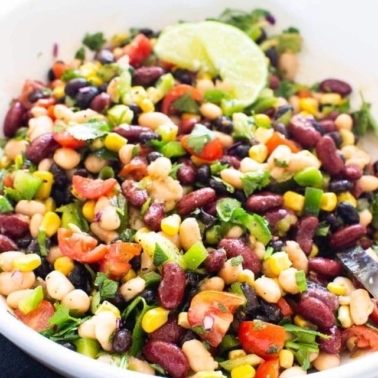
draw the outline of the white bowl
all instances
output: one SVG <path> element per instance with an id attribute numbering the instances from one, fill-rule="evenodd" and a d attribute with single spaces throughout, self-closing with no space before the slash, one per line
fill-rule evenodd
<path id="1" fill-rule="evenodd" d="M 0 2 L 0 120 L 2 120 L 10 100 L 17 95 L 26 78 L 43 79 L 52 60 L 53 43 L 57 43 L 59 47 L 59 57 L 68 60 L 72 57 L 85 33 L 103 31 L 109 38 L 114 32 L 124 31 L 133 26 L 159 28 L 179 20 L 201 20 L 206 17 L 217 16 L 227 7 L 249 10 L 258 7 L 270 10 L 278 20 L 278 29 L 294 26 L 299 27 L 304 39 L 304 44 L 298 81 L 312 83 L 328 77 L 336 77 L 352 83 L 355 93 L 362 91 L 366 100 L 373 103 L 373 110 L 378 109 L 378 70 L 376 64 L 378 53 L 376 16 L 378 9 L 378 2 L 372 1 L 334 0 L 330 1 L 308 0 L 283 1 L 279 0 L 166 0 L 162 1 L 142 0 L 135 1 L 125 0 L 13 0 Z M 85 357 L 61 347 L 36 333 L 17 320 L 8 312 L 4 301 L 0 301 L 0 331 L 17 345 L 42 363 L 68 377 L 115 378 L 125 377 L 125 371 Z M 378 352 L 364 357 L 351 360 L 345 359 L 341 367 L 310 375 L 315 378 L 326 378 L 377 377 L 378 365 Z M 147 377 L 142 374 L 127 372 L 130 377 Z"/>

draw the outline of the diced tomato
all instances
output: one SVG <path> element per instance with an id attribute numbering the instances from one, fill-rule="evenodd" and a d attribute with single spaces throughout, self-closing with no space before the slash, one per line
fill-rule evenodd
<path id="1" fill-rule="evenodd" d="M 297 96 L 301 98 L 311 98 L 312 96 L 312 94 L 310 90 L 306 88 L 302 88 L 304 89 L 301 89 L 297 92 Z"/>
<path id="2" fill-rule="evenodd" d="M 166 114 L 170 114 L 172 111 L 171 106 L 172 108 L 172 103 L 177 99 L 185 94 L 189 93 L 194 100 L 197 101 L 201 101 L 203 96 L 201 92 L 197 89 L 190 85 L 184 84 L 180 84 L 171 89 L 166 95 L 163 100 L 161 110 L 162 108 L 162 112 Z"/>
<path id="3" fill-rule="evenodd" d="M 281 297 L 277 303 L 277 305 L 281 312 L 282 316 L 287 317 L 292 315 L 293 314 L 293 310 L 290 305 L 286 300 L 284 297 Z"/>
<path id="4" fill-rule="evenodd" d="M 42 107 L 46 109 L 47 109 L 52 105 L 56 104 L 56 99 L 53 97 L 49 97 L 47 98 L 43 98 L 38 100 L 34 105 L 37 106 Z"/>
<path id="5" fill-rule="evenodd" d="M 57 61 L 53 63 L 52 67 L 52 71 L 55 79 L 60 79 L 60 78 L 66 70 L 67 69 L 67 65 L 63 62 L 61 61 Z"/>
<path id="6" fill-rule="evenodd" d="M 36 104 L 32 104 L 29 100 L 29 97 L 30 93 L 34 90 L 39 90 L 46 89 L 46 87 L 42 82 L 34 80 L 26 80 L 23 86 L 21 94 L 19 98 L 20 101 L 25 108 L 29 109 Z"/>
<path id="7" fill-rule="evenodd" d="M 38 332 L 40 332 L 50 328 L 49 320 L 55 312 L 54 306 L 49 302 L 43 299 L 38 306 L 38 307 L 33 310 L 27 314 L 23 314 L 19 309 L 14 310 L 16 317 L 28 326 Z"/>
<path id="8" fill-rule="evenodd" d="M 62 146 L 68 148 L 77 149 L 85 146 L 86 144 L 85 140 L 80 140 L 76 139 L 67 131 L 61 131 L 53 134 L 53 139 L 57 142 Z"/>
<path id="9" fill-rule="evenodd" d="M 93 179 L 75 175 L 72 178 L 72 183 L 74 191 L 81 197 L 88 199 L 97 199 L 100 197 L 109 195 L 114 189 L 117 184 L 116 179 L 110 178 L 105 180 L 99 179 Z"/>
<path id="10" fill-rule="evenodd" d="M 135 180 L 133 181 L 138 181 L 142 180 L 146 175 L 147 177 L 147 161 L 139 156 L 135 156 L 130 162 L 131 163 L 126 164 L 123 168 L 119 173 L 119 177 L 124 178 L 129 178 Z"/>
<path id="11" fill-rule="evenodd" d="M 266 146 L 268 150 L 269 155 L 270 154 L 274 151 L 277 146 L 281 145 L 285 145 L 290 148 L 290 150 L 294 153 L 300 151 L 299 147 L 291 140 L 288 139 L 283 136 L 278 132 L 274 132 L 271 137 L 270 137 L 266 143 Z"/>
<path id="12" fill-rule="evenodd" d="M 255 378 L 278 378 L 279 376 L 279 360 L 277 359 L 272 359 L 274 360 L 269 360 L 264 362 L 260 364 L 256 372 Z"/>
<path id="13" fill-rule="evenodd" d="M 283 327 L 269 323 L 257 320 L 253 321 L 244 321 L 240 323 L 238 334 L 239 340 L 241 343 L 243 349 L 248 353 L 254 353 L 266 360 L 278 358 L 278 354 L 282 348 L 283 348 L 286 336 L 286 332 Z"/>
<path id="14" fill-rule="evenodd" d="M 233 314 L 237 308 L 245 303 L 245 298 L 231 293 L 208 290 L 200 292 L 193 297 L 188 312 L 188 321 L 191 327 L 200 329 L 199 336 L 202 340 L 208 341 L 211 346 L 215 347 L 219 345 L 228 330 L 230 325 L 233 320 Z"/>
<path id="15" fill-rule="evenodd" d="M 223 146 L 221 142 L 217 137 L 213 139 L 203 147 L 201 153 L 196 153 L 193 149 L 188 146 L 188 140 L 191 135 L 184 135 L 180 140 L 181 143 L 185 150 L 189 152 L 190 154 L 207 161 L 215 161 L 220 159 L 223 155 Z"/>
<path id="16" fill-rule="evenodd" d="M 124 51 L 129 57 L 129 62 L 131 66 L 139 66 L 144 60 L 148 58 L 151 53 L 153 48 L 150 39 L 143 34 L 139 34 L 134 37 L 130 44 L 129 44 L 124 47 Z"/>
<path id="17" fill-rule="evenodd" d="M 108 246 L 103 244 L 97 245 L 98 243 L 96 239 L 89 235 L 85 233 L 75 232 L 71 230 L 63 228 L 58 228 L 58 244 L 59 248 L 63 255 L 70 257 L 72 259 L 82 263 L 92 263 L 100 261 L 104 258 L 108 251 Z"/>
<path id="18" fill-rule="evenodd" d="M 11 174 L 6 174 L 2 179 L 3 186 L 6 187 L 11 187 L 12 189 L 14 182 L 14 181 Z"/>
<path id="19" fill-rule="evenodd" d="M 347 340 L 355 336 L 356 340 L 356 349 L 369 349 L 374 351 L 378 351 L 378 331 L 364 325 L 359 325 L 357 326 L 353 326 L 349 328 L 342 331 L 342 342 L 345 347 Z"/>
<path id="20" fill-rule="evenodd" d="M 101 262 L 100 267 L 100 271 L 107 274 L 111 278 L 116 280 L 121 278 L 128 273 L 131 267 L 129 261 L 135 256 L 140 255 L 142 249 L 140 245 L 136 243 L 132 243 L 118 241 L 108 246 L 108 251 L 104 258 Z"/>

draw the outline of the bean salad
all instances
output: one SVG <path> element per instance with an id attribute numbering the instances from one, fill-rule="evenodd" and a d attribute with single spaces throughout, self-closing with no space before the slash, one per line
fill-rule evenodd
<path id="1" fill-rule="evenodd" d="M 361 109 L 350 108 L 351 85 L 336 77 L 307 85 L 295 81 L 302 41 L 300 31 L 293 27 L 273 35 L 269 28 L 276 21 L 270 12 L 259 9 L 247 13 L 227 9 L 215 22 L 243 31 L 264 55 L 265 86 L 248 105 L 235 100 L 235 89 L 220 71 L 191 70 L 185 65 L 163 60 L 154 48 L 164 33 L 138 27 L 106 39 L 102 33 L 86 34 L 72 61 L 60 61 L 57 46 L 45 81 L 26 80 L 19 96 L 13 99 L 4 120 L 0 160 L 0 293 L 19 320 L 53 341 L 81 354 L 127 369 L 158 376 L 209 378 L 287 378 L 339 366 L 342 353 L 357 354 L 378 349 L 378 302 L 343 266 L 335 254 L 347 248 L 362 248 L 378 262 L 378 165 L 358 144 L 359 138 L 377 126 L 363 97 Z"/>

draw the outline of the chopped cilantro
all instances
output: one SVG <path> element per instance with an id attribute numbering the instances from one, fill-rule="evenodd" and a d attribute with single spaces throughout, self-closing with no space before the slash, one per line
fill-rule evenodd
<path id="1" fill-rule="evenodd" d="M 228 168 L 228 164 L 223 163 L 219 162 L 217 162 L 210 165 L 210 170 L 212 175 L 217 175 L 223 170 L 227 168 Z"/>
<path id="2" fill-rule="evenodd" d="M 214 140 L 214 134 L 205 126 L 201 124 L 196 124 L 194 128 L 189 136 L 187 140 L 187 143 L 188 147 L 192 149 L 196 154 L 200 154 L 203 150 L 204 146 L 208 144 L 213 138 Z"/>
<path id="3" fill-rule="evenodd" d="M 241 179 L 243 187 L 243 190 L 246 196 L 250 196 L 256 189 L 261 189 L 269 184 L 270 180 L 270 175 L 269 171 L 268 171 L 258 170 L 260 171 L 250 172 L 246 173 L 242 175 Z"/>
<path id="4" fill-rule="evenodd" d="M 280 350 L 280 348 L 276 345 L 270 345 L 267 351 L 266 350 L 267 354 L 275 354 L 279 352 Z"/>
<path id="5" fill-rule="evenodd" d="M 220 219 L 225 222 L 229 222 L 232 217 L 232 215 L 235 209 L 241 207 L 241 202 L 235 199 L 230 198 L 227 198 L 217 201 L 216 208 L 217 214 Z"/>
<path id="6" fill-rule="evenodd" d="M 297 84 L 291 81 L 287 80 L 281 80 L 279 86 L 275 91 L 275 95 L 278 97 L 283 97 L 287 99 L 298 92 L 298 89 Z"/>
<path id="7" fill-rule="evenodd" d="M 204 101 L 213 103 L 218 104 L 222 102 L 222 100 L 229 100 L 232 98 L 231 97 L 230 93 L 223 91 L 219 89 L 209 89 L 204 92 Z"/>
<path id="8" fill-rule="evenodd" d="M 283 168 L 287 168 L 288 166 L 288 165 L 287 161 L 281 160 L 276 159 L 278 158 L 274 158 L 274 164 L 276 167 Z"/>
<path id="9" fill-rule="evenodd" d="M 75 59 L 80 59 L 78 60 L 84 61 L 85 59 L 85 51 L 84 47 L 82 47 L 78 49 L 75 54 Z"/>
<path id="10" fill-rule="evenodd" d="M 361 93 L 362 104 L 360 110 L 356 111 L 352 114 L 354 121 L 354 125 L 353 130 L 357 135 L 362 136 L 371 128 L 377 136 L 378 134 L 378 125 L 373 116 L 370 109 L 372 104 L 365 102 L 365 101 Z"/>
<path id="11" fill-rule="evenodd" d="M 181 163 L 174 163 L 172 166 L 171 170 L 169 174 L 170 177 L 174 179 L 177 179 L 177 174 L 178 170 L 184 165 Z"/>
<path id="12" fill-rule="evenodd" d="M 134 242 L 134 237 L 136 233 L 136 230 L 128 228 L 124 230 L 123 230 L 119 236 L 120 239 L 124 242 Z"/>
<path id="13" fill-rule="evenodd" d="M 205 334 L 206 331 L 205 330 L 203 326 L 194 326 L 196 327 L 192 327 L 192 331 L 198 334 L 198 335 L 202 335 Z"/>
<path id="14" fill-rule="evenodd" d="M 199 112 L 199 106 L 198 104 L 189 93 L 186 93 L 178 98 L 174 101 L 172 102 L 173 106 L 177 111 L 187 113 L 198 114 Z"/>
<path id="15" fill-rule="evenodd" d="M 234 257 L 230 259 L 231 265 L 233 267 L 235 267 L 241 265 L 243 262 L 243 257 L 241 256 L 238 256 Z"/>
<path id="16" fill-rule="evenodd" d="M 97 273 L 97 275 L 95 281 L 95 285 L 99 287 L 101 299 L 112 298 L 114 298 L 116 293 L 118 289 L 118 283 L 115 281 L 111 280 L 103 273 Z"/>
<path id="17" fill-rule="evenodd" d="M 106 40 L 102 32 L 99 32 L 91 34 L 87 33 L 84 38 L 82 42 L 83 44 L 93 51 L 97 51 L 101 49 L 101 47 L 105 44 Z"/>
<path id="18" fill-rule="evenodd" d="M 104 121 L 91 121 L 81 124 L 76 124 L 72 126 L 68 127 L 67 131 L 76 139 L 81 140 L 91 140 L 96 139 L 105 135 L 110 131 L 110 126 L 108 122 Z"/>

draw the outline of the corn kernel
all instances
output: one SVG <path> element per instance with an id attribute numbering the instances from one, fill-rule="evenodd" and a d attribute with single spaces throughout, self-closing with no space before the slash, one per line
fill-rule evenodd
<path id="1" fill-rule="evenodd" d="M 173 124 L 165 124 L 158 126 L 159 127 L 155 130 L 161 137 L 163 142 L 175 141 L 178 133 L 178 126 L 172 123 Z"/>
<path id="2" fill-rule="evenodd" d="M 2 156 L 0 160 L 0 167 L 3 168 L 8 168 L 12 162 L 11 161 L 7 156 Z"/>
<path id="3" fill-rule="evenodd" d="M 262 144 L 264 144 L 272 137 L 274 130 L 273 128 L 269 128 L 269 129 L 262 127 L 258 127 L 255 132 L 255 134 L 254 136 L 257 141 Z"/>
<path id="4" fill-rule="evenodd" d="M 169 310 L 167 310 L 161 307 L 157 307 L 147 311 L 144 315 L 142 319 L 142 324 L 141 324 L 144 331 L 148 333 L 151 333 L 166 323 L 168 319 Z"/>
<path id="5" fill-rule="evenodd" d="M 127 273 L 123 278 L 123 282 L 126 282 L 136 277 L 137 275 L 134 269 L 130 269 Z"/>
<path id="6" fill-rule="evenodd" d="M 129 36 L 129 34 L 127 33 L 117 33 L 111 37 L 110 41 L 109 41 L 112 47 L 116 47 L 122 45 L 128 40 Z"/>
<path id="7" fill-rule="evenodd" d="M 285 369 L 287 369 L 293 366 L 294 360 L 294 355 L 292 351 L 286 349 L 282 349 L 279 353 L 279 362 L 281 367 Z"/>
<path id="8" fill-rule="evenodd" d="M 22 166 L 24 162 L 24 158 L 23 158 L 22 154 L 19 154 L 15 156 L 14 161 L 15 165 L 18 166 Z"/>
<path id="9" fill-rule="evenodd" d="M 177 214 L 173 214 L 169 216 L 162 219 L 161 224 L 161 228 L 164 233 L 170 236 L 174 236 L 178 234 L 179 229 L 181 222 L 181 217 Z"/>
<path id="10" fill-rule="evenodd" d="M 137 242 L 139 242 L 140 238 L 141 235 L 147 233 L 151 231 L 146 227 L 143 227 L 141 228 L 136 232 L 134 236 L 134 240 Z"/>
<path id="11" fill-rule="evenodd" d="M 275 253 L 267 260 L 268 266 L 271 272 L 276 276 L 277 276 L 283 271 L 289 268 L 292 264 L 286 252 L 282 251 L 283 252 L 277 252 Z"/>
<path id="12" fill-rule="evenodd" d="M 82 211 L 84 218 L 89 222 L 94 222 L 95 218 L 95 209 L 96 201 L 94 200 L 89 200 L 85 202 L 83 206 Z"/>
<path id="13" fill-rule="evenodd" d="M 95 313 L 96 315 L 102 312 L 109 311 L 110 311 L 117 317 L 115 318 L 120 318 L 121 316 L 120 310 L 114 305 L 111 303 L 107 301 L 104 301 L 97 309 Z"/>
<path id="14" fill-rule="evenodd" d="M 180 312 L 178 316 L 178 325 L 186 329 L 191 329 L 191 325 L 189 324 L 188 317 L 188 313 L 186 312 Z"/>
<path id="15" fill-rule="evenodd" d="M 255 377 L 256 371 L 251 365 L 246 364 L 235 367 L 231 371 L 231 378 L 251 378 Z"/>
<path id="16" fill-rule="evenodd" d="M 263 144 L 257 144 L 252 146 L 251 146 L 248 153 L 249 153 L 249 157 L 259 163 L 262 163 L 267 159 L 268 155 L 268 148 Z"/>
<path id="17" fill-rule="evenodd" d="M 137 104 L 141 109 L 144 113 L 151 112 L 152 112 L 156 109 L 155 108 L 154 104 L 151 99 L 147 98 L 145 98 L 140 101 L 137 102 Z"/>
<path id="18" fill-rule="evenodd" d="M 105 137 L 104 142 L 104 144 L 107 149 L 112 151 L 117 152 L 127 143 L 127 139 L 116 133 L 110 133 Z"/>
<path id="19" fill-rule="evenodd" d="M 17 258 L 12 261 L 12 267 L 17 270 L 19 270 L 22 272 L 30 272 L 37 268 L 41 265 L 41 258 L 39 255 L 35 254 L 27 254 L 25 255 Z"/>
<path id="20" fill-rule="evenodd" d="M 63 85 L 58 85 L 53 89 L 52 93 L 55 98 L 58 99 L 62 98 L 65 94 L 65 86 Z"/>
<path id="21" fill-rule="evenodd" d="M 96 74 L 98 73 L 94 73 L 87 76 L 87 81 L 91 83 L 91 85 L 95 86 L 99 86 L 103 84 L 103 80 Z"/>
<path id="22" fill-rule="evenodd" d="M 294 324 L 302 328 L 309 329 L 311 329 L 316 330 L 317 328 L 315 325 L 311 323 L 306 320 L 301 316 L 300 315 L 296 315 L 294 318 Z"/>
<path id="23" fill-rule="evenodd" d="M 323 105 L 340 105 L 342 100 L 342 98 L 340 94 L 336 93 L 325 93 L 320 96 L 320 103 Z"/>
<path id="24" fill-rule="evenodd" d="M 301 110 L 309 113 L 312 115 L 317 115 L 318 111 L 318 102 L 316 99 L 312 98 L 300 98 L 299 101 L 299 106 Z"/>
<path id="25" fill-rule="evenodd" d="M 52 212 L 56 210 L 56 204 L 54 198 L 50 197 L 44 201 L 45 209 L 46 207 L 46 212 Z"/>
<path id="26" fill-rule="evenodd" d="M 148 98 L 147 95 L 147 93 L 144 87 L 140 86 L 133 86 L 130 90 L 131 99 L 137 104 L 143 100 L 143 99 Z"/>
<path id="27" fill-rule="evenodd" d="M 350 312 L 350 308 L 349 305 L 341 305 L 338 310 L 337 317 L 337 318 L 342 326 L 343 328 L 347 328 L 351 327 L 354 323 L 351 316 Z"/>
<path id="28" fill-rule="evenodd" d="M 232 360 L 238 358 L 246 356 L 246 352 L 242 349 L 237 349 L 230 351 L 228 354 L 228 359 Z"/>
<path id="29" fill-rule="evenodd" d="M 347 292 L 346 287 L 340 284 L 334 283 L 335 282 L 331 282 L 327 284 L 327 289 L 334 294 L 340 296 L 340 295 L 343 296 L 347 294 Z"/>
<path id="30" fill-rule="evenodd" d="M 41 200 L 47 199 L 50 196 L 53 183 L 53 176 L 51 172 L 45 171 L 34 171 L 33 176 L 42 180 L 42 184 L 33 198 Z"/>
<path id="31" fill-rule="evenodd" d="M 73 260 L 70 258 L 66 256 L 61 256 L 56 259 L 54 263 L 54 269 L 62 273 L 66 276 L 73 270 L 75 266 Z"/>
<path id="32" fill-rule="evenodd" d="M 243 269 L 241 273 L 239 275 L 237 279 L 238 282 L 245 282 L 251 286 L 253 286 L 255 281 L 255 276 L 253 272 L 251 270 L 247 269 Z"/>
<path id="33" fill-rule="evenodd" d="M 331 192 L 325 192 L 327 193 L 323 193 L 320 206 L 322 210 L 331 212 L 332 211 L 336 208 L 337 204 L 337 197 L 335 193 Z"/>
<path id="34" fill-rule="evenodd" d="M 184 113 L 181 115 L 181 119 L 183 120 L 196 119 L 198 121 L 202 120 L 201 119 L 201 116 L 197 114 L 193 113 Z"/>
<path id="35" fill-rule="evenodd" d="M 338 132 L 340 133 L 342 140 L 341 148 L 342 147 L 355 145 L 355 137 L 352 131 L 345 129 L 339 129 Z"/>
<path id="36" fill-rule="evenodd" d="M 254 119 L 258 127 L 269 128 L 271 127 L 271 121 L 269 117 L 265 114 L 256 114 L 255 116 L 254 114 Z"/>
<path id="37" fill-rule="evenodd" d="M 46 212 L 43 217 L 40 228 L 41 227 L 45 232 L 47 237 L 50 237 L 54 235 L 58 230 L 61 224 L 61 220 L 57 213 L 53 212 Z"/>
<path id="38" fill-rule="evenodd" d="M 310 253 L 308 257 L 311 258 L 317 256 L 319 252 L 319 249 L 316 244 L 313 243 Z"/>
<path id="39" fill-rule="evenodd" d="M 283 198 L 284 202 L 284 206 L 298 212 L 302 211 L 304 204 L 304 196 L 292 191 L 288 191 L 284 193 Z"/>
<path id="40" fill-rule="evenodd" d="M 81 76 L 82 76 L 87 79 L 88 78 L 94 75 L 96 75 L 96 73 L 101 66 L 102 66 L 100 62 L 96 61 L 97 62 L 88 62 L 81 65 L 79 69 Z"/>
<path id="41" fill-rule="evenodd" d="M 355 197 L 349 192 L 342 192 L 344 193 L 340 193 L 337 197 L 337 201 L 338 203 L 342 202 L 346 202 L 350 203 L 353 207 L 357 207 L 357 201 Z"/>

